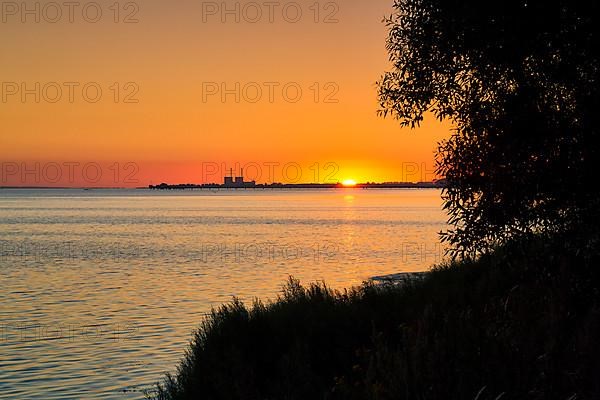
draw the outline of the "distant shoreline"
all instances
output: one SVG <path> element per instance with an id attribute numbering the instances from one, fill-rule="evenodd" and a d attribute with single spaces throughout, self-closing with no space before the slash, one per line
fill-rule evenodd
<path id="1" fill-rule="evenodd" d="M 104 190 L 221 190 L 226 191 L 249 190 L 288 190 L 299 189 L 303 190 L 334 189 L 437 189 L 441 189 L 445 185 L 435 182 L 420 182 L 418 183 L 376 183 L 358 184 L 351 186 L 346 186 L 342 184 L 258 184 L 254 186 L 240 187 L 229 187 L 217 184 L 206 184 L 202 185 L 192 184 L 170 184 L 152 185 L 140 187 L 62 187 L 40 186 L 0 186 L 0 190 Z"/>
<path id="2" fill-rule="evenodd" d="M 170 184 L 162 183 L 158 185 L 149 185 L 148 188 L 152 190 L 237 190 L 244 189 L 242 190 L 291 189 L 405 189 L 409 188 L 428 189 L 434 188 L 439 189 L 445 187 L 445 182 L 440 180 L 431 182 L 399 182 L 377 183 L 360 183 L 353 185 L 345 185 L 341 183 L 329 184 L 315 183 L 293 184 L 283 184 L 279 183 L 265 184 L 249 184 L 245 182 L 239 185 L 209 184 Z"/>

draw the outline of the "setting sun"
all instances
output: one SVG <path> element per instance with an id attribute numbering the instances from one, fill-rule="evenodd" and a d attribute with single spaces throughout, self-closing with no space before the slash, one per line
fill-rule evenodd
<path id="1" fill-rule="evenodd" d="M 342 182 L 342 184 L 345 186 L 354 186 L 358 183 L 355 180 L 351 179 L 347 179 Z"/>

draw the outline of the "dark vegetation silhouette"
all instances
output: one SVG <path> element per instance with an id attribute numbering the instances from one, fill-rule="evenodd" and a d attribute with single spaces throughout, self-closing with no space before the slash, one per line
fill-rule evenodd
<path id="1" fill-rule="evenodd" d="M 379 81 L 380 114 L 397 118 L 403 126 L 417 127 L 427 112 L 454 123 L 455 129 L 450 139 L 440 144 L 438 158 L 438 173 L 448 179 L 444 197 L 452 228 L 444 236 L 455 256 L 473 256 L 509 239 L 532 232 L 595 229 L 598 223 L 599 187 L 596 183 L 597 178 L 599 110 L 598 86 L 600 41 L 597 32 L 600 3 L 593 1 L 519 0 L 493 1 L 467 0 L 400 0 L 395 3 L 395 13 L 386 20 L 390 30 L 387 47 L 394 68 Z"/>
<path id="2" fill-rule="evenodd" d="M 598 2 L 558 1 L 498 1 L 396 0 L 394 14 L 387 20 L 390 30 L 388 49 L 394 68 L 379 81 L 380 113 L 398 118 L 402 125 L 416 127 L 429 112 L 441 119 L 450 119 L 456 128 L 451 137 L 439 146 L 438 169 L 448 182 L 443 194 L 451 228 L 442 238 L 450 244 L 454 261 L 434 267 L 422 280 L 398 284 L 375 285 L 369 283 L 339 293 L 320 283 L 303 287 L 291 278 L 278 300 L 246 307 L 238 299 L 215 310 L 201 325 L 175 375 L 169 375 L 149 396 L 159 399 L 317 400 L 467 399 L 484 400 L 517 399 L 600 399 L 600 247 L 598 241 L 598 187 L 596 179 L 598 112 Z"/>
<path id="3" fill-rule="evenodd" d="M 167 378 L 153 395 L 158 400 L 205 399 L 273 400 L 369 399 L 376 400 L 407 399 L 471 399 L 484 400 L 507 399 L 600 399 L 600 343 L 600 295 L 598 290 L 600 253 L 590 248 L 562 245 L 567 238 L 536 237 L 529 240 L 511 243 L 477 260 L 437 266 L 423 280 L 401 285 L 366 285 L 343 292 L 334 291 L 323 284 L 312 284 L 305 288 L 291 278 L 279 299 L 267 304 L 259 302 L 248 308 L 238 300 L 217 309 L 201 325 L 175 375 Z"/>

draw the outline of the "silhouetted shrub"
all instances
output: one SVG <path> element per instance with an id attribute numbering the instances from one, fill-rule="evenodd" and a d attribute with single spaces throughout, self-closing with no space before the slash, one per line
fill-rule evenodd
<path id="1" fill-rule="evenodd" d="M 237 300 L 216 310 L 203 322 L 175 376 L 170 376 L 157 388 L 156 399 L 237 399 L 241 400 L 344 399 L 498 399 L 569 399 L 600 399 L 600 342 L 600 299 L 597 243 L 591 242 L 566 244 L 567 238 L 536 237 L 508 244 L 476 261 L 464 261 L 437 267 L 422 280 L 400 285 L 366 285 L 343 292 L 332 291 L 323 283 L 304 287 L 291 278 L 278 300 L 265 304 L 257 301 L 250 309 Z"/>
<path id="2" fill-rule="evenodd" d="M 446 178 L 445 206 L 449 213 L 451 229 L 444 233 L 443 239 L 449 242 L 454 256 L 472 256 L 525 233 L 534 232 L 562 232 L 573 228 L 597 230 L 599 198 L 597 179 L 599 108 L 599 59 L 600 39 L 597 32 L 599 3 L 592 1 L 542 0 L 508 0 L 495 2 L 476 0 L 396 0 L 394 13 L 387 21 L 390 30 L 387 47 L 393 67 L 379 82 L 380 113 L 398 118 L 403 126 L 417 126 L 422 120 L 425 112 L 430 111 L 439 119 L 450 119 L 456 128 L 450 139 L 440 144 L 437 163 L 438 173 Z"/>

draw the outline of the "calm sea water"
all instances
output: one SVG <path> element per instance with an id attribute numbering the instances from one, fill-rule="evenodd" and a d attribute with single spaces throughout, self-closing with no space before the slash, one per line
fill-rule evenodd
<path id="1" fill-rule="evenodd" d="M 0 399 L 137 399 L 168 371 L 173 372 L 187 345 L 193 329 L 210 308 L 237 296 L 249 302 L 253 297 L 274 298 L 290 274 L 304 282 L 323 280 L 335 288 L 353 286 L 375 275 L 424 270 L 440 259 L 443 253 L 436 234 L 446 225 L 438 190 L 368 190 L 348 189 L 315 191 L 152 192 L 145 190 L 0 190 Z"/>

